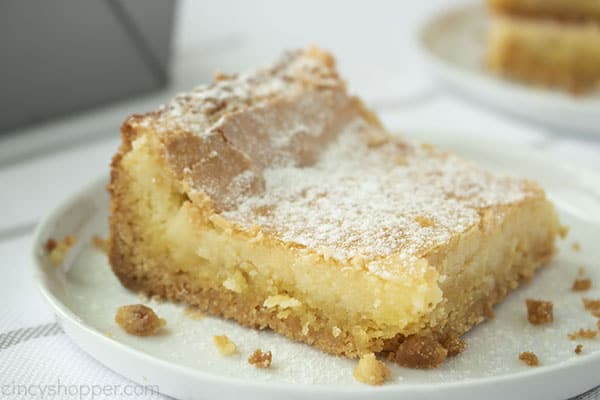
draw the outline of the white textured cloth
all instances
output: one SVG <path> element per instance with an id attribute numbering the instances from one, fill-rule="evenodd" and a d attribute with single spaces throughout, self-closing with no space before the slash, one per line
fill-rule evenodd
<path id="1" fill-rule="evenodd" d="M 0 398 L 5 399 L 160 399 L 167 398 L 151 390 L 156 388 L 140 386 L 111 371 L 84 352 L 68 338 L 55 321 L 54 316 L 41 297 L 33 283 L 33 267 L 30 259 L 31 233 L 22 236 L 0 239 L 0 255 L 2 262 L 4 276 L 0 283 L 0 295 L 2 299 L 3 311 L 0 315 Z"/>

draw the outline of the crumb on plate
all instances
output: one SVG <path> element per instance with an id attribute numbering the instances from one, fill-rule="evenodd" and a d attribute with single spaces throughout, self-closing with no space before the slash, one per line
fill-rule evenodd
<path id="1" fill-rule="evenodd" d="M 150 300 L 156 303 L 163 303 L 165 299 L 160 295 L 159 294 L 155 294 L 150 297 Z"/>
<path id="2" fill-rule="evenodd" d="M 45 246 L 46 251 L 48 252 L 49 258 L 53 266 L 57 266 L 61 264 L 67 255 L 71 248 L 75 245 L 76 241 L 76 237 L 73 235 L 66 235 L 62 240 L 58 241 L 53 238 L 49 238 L 46 243 Z"/>
<path id="3" fill-rule="evenodd" d="M 141 304 L 136 304 L 134 305 L 127 305 L 119 307 L 116 314 L 115 319 L 118 325 L 122 327 L 127 333 L 138 336 L 149 336 L 158 333 L 162 327 L 166 326 L 166 321 L 163 319 L 158 317 L 155 312 L 151 308 Z"/>
<path id="4" fill-rule="evenodd" d="M 563 239 L 566 238 L 569 232 L 569 227 L 564 225 L 560 225 L 559 228 L 558 232 L 559 236 Z"/>
<path id="5" fill-rule="evenodd" d="M 260 349 L 256 349 L 250 356 L 248 359 L 248 363 L 258 368 L 269 368 L 272 362 L 272 355 L 271 351 L 264 352 Z"/>
<path id="6" fill-rule="evenodd" d="M 228 356 L 232 355 L 237 353 L 237 348 L 236 344 L 231 341 L 226 335 L 218 335 L 213 337 L 213 342 L 215 346 L 221 355 Z"/>
<path id="7" fill-rule="evenodd" d="M 108 253 L 108 240 L 99 236 L 100 235 L 95 235 L 92 237 L 92 241 L 93 245 L 96 249 L 105 253 Z"/>
<path id="8" fill-rule="evenodd" d="M 600 299 L 594 299 L 584 298 L 582 299 L 584 307 L 587 311 L 590 311 L 592 315 L 598 318 L 600 318 Z"/>
<path id="9" fill-rule="evenodd" d="M 569 339 L 573 340 L 582 339 L 592 339 L 596 337 L 598 332 L 596 330 L 590 329 L 584 329 L 582 328 L 577 331 L 568 334 Z"/>
<path id="10" fill-rule="evenodd" d="M 389 378 L 390 372 L 386 365 L 381 361 L 378 360 L 373 353 L 369 353 L 360 357 L 360 358 L 353 372 L 354 378 L 360 382 L 374 386 L 381 385 Z"/>
<path id="11" fill-rule="evenodd" d="M 519 359 L 529 366 L 533 367 L 538 366 L 539 366 L 539 360 L 536 354 L 528 351 L 529 352 L 523 352 L 519 354 Z"/>
<path id="12" fill-rule="evenodd" d="M 574 280 L 572 287 L 572 291 L 586 291 L 590 289 L 592 285 L 592 282 L 590 278 L 582 278 L 580 279 L 578 278 Z"/>
<path id="13" fill-rule="evenodd" d="M 396 351 L 396 362 L 400 365 L 405 367 L 421 369 L 428 369 L 437 367 L 447 358 L 448 350 L 441 345 L 438 341 L 428 336 L 420 336 L 414 335 L 408 337 L 405 341 L 400 344 Z"/>
<path id="14" fill-rule="evenodd" d="M 531 299 L 527 299 L 526 301 L 528 316 L 528 320 L 531 324 L 536 325 L 540 325 L 554 322 L 553 321 L 553 303 L 549 301 L 537 300 Z"/>
<path id="15" fill-rule="evenodd" d="M 183 313 L 189 318 L 193 320 L 199 320 L 205 317 L 205 314 L 196 306 L 189 306 L 184 309 Z"/>
<path id="16" fill-rule="evenodd" d="M 579 355 L 580 354 L 582 353 L 583 349 L 583 345 L 581 344 L 577 344 L 576 348 L 575 348 L 574 352 Z"/>
<path id="17" fill-rule="evenodd" d="M 579 242 L 577 241 L 576 241 L 572 243 L 572 249 L 577 252 L 581 251 L 581 246 Z"/>

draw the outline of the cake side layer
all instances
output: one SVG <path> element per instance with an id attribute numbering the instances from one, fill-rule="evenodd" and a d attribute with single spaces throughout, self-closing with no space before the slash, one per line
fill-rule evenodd
<path id="1" fill-rule="evenodd" d="M 489 69 L 498 74 L 528 82 L 535 85 L 561 87 L 576 93 L 595 88 L 600 84 L 600 25 L 592 23 L 584 24 L 575 24 L 517 18 L 502 18 L 498 17 L 493 19 L 489 35 L 486 62 Z"/>
<path id="2" fill-rule="evenodd" d="M 150 136 L 135 137 L 138 133 L 129 132 L 124 136 L 134 144 L 123 146 L 124 153 L 113 164 L 111 234 L 110 259 L 115 273 L 127 287 L 196 305 L 212 314 L 234 319 L 247 326 L 272 329 L 293 339 L 312 344 L 329 353 L 353 356 L 372 351 L 389 350 L 406 336 L 414 334 L 431 335 L 441 340 L 450 335 L 459 335 L 483 319 L 490 308 L 516 286 L 521 276 L 528 276 L 552 254 L 555 228 L 552 209 L 543 197 L 532 197 L 530 203 L 504 210 L 494 209 L 482 218 L 484 229 L 474 228 L 445 247 L 429 254 L 430 263 L 446 276 L 442 284 L 444 299 L 436 299 L 437 274 L 430 276 L 428 284 L 419 283 L 411 276 L 401 283 L 388 282 L 361 269 L 341 268 L 332 260 L 325 260 L 315 255 L 298 258 L 291 247 L 281 255 L 277 269 L 267 267 L 277 249 L 259 241 L 248 250 L 248 240 L 227 231 L 228 226 L 213 214 L 202 215 L 203 210 L 192 205 L 164 167 L 156 144 Z M 432 290 L 431 301 L 433 307 L 420 313 L 398 306 L 402 304 L 426 302 L 419 289 Z"/>
<path id="3" fill-rule="evenodd" d="M 594 20 L 600 23 L 600 1 L 596 0 L 571 0 L 567 1 L 563 0 L 488 0 L 488 5 L 491 10 L 498 13 L 532 17 L 547 17 L 571 20 Z"/>

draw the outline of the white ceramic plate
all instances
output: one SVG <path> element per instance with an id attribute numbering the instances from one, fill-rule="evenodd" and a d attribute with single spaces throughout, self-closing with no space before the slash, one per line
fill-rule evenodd
<path id="1" fill-rule="evenodd" d="M 573 131 L 600 136 L 600 90 L 577 97 L 558 90 L 537 88 L 491 75 L 484 67 L 484 58 L 488 17 L 482 5 L 478 4 L 450 10 L 431 19 L 419 31 L 418 42 L 423 58 L 437 75 L 466 94 L 509 113 L 558 128 L 566 133 Z"/>
<path id="2" fill-rule="evenodd" d="M 329 356 L 305 345 L 292 342 L 276 334 L 245 329 L 232 322 L 209 317 L 196 321 L 184 315 L 182 305 L 145 301 L 168 321 L 166 333 L 156 337 L 138 338 L 126 334 L 113 322 L 117 306 L 141 302 L 137 295 L 124 289 L 111 272 L 105 255 L 89 243 L 94 234 L 106 235 L 108 210 L 104 179 L 94 183 L 69 199 L 42 223 L 35 234 L 34 251 L 38 283 L 44 296 L 56 313 L 64 330 L 79 346 L 110 368 L 138 383 L 158 385 L 163 393 L 182 398 L 238 398 L 241 393 L 247 399 L 296 398 L 328 399 L 349 398 L 394 399 L 487 399 L 524 398 L 565 399 L 600 384 L 600 340 L 585 340 L 583 355 L 574 355 L 575 342 L 568 340 L 567 334 L 580 328 L 594 328 L 596 320 L 582 308 L 581 294 L 571 292 L 570 287 L 579 267 L 585 265 L 596 286 L 586 296 L 600 298 L 600 248 L 596 245 L 600 232 L 600 178 L 590 172 L 558 163 L 550 158 L 527 150 L 512 148 L 503 142 L 474 142 L 468 138 L 448 135 L 428 135 L 421 133 L 420 138 L 454 150 L 490 168 L 533 177 L 544 184 L 558 208 L 563 222 L 571 227 L 570 238 L 560 243 L 560 254 L 530 285 L 518 290 L 496 309 L 498 317 L 472 330 L 466 337 L 467 350 L 435 370 L 423 371 L 404 369 L 390 363 L 392 379 L 382 387 L 373 388 L 356 382 L 351 375 L 356 361 Z M 528 296 L 555 301 L 555 323 L 547 327 L 534 327 L 527 322 L 524 301 Z M 80 239 L 61 267 L 51 267 L 42 249 L 49 237 L 60 238 L 67 234 L 74 234 Z M 227 358 L 218 355 L 212 343 L 212 335 L 226 334 L 239 345 L 240 355 Z M 261 371 L 247 364 L 246 358 L 256 347 L 273 351 L 273 368 Z M 533 351 L 538 354 L 542 365 L 537 368 L 527 367 L 516 358 L 521 351 Z M 579 240 L 583 250 L 579 253 L 571 249 L 573 240 Z"/>

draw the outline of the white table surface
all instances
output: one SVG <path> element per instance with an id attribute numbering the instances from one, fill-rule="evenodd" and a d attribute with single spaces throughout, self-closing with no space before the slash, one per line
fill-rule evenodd
<path id="1" fill-rule="evenodd" d="M 305 1 L 293 6 L 288 2 L 263 1 L 245 2 L 228 0 L 221 2 L 184 2 L 180 5 L 173 64 L 173 81 L 170 88 L 162 92 L 28 128 L 0 137 L 0 256 L 4 274 L 0 284 L 0 298 L 5 307 L 0 316 L 0 343 L 10 331 L 35 328 L 53 322 L 53 316 L 31 284 L 32 265 L 29 256 L 32 229 L 39 220 L 69 195 L 91 180 L 108 172 L 109 161 L 119 142 L 119 125 L 128 114 L 150 110 L 176 92 L 206 81 L 216 68 L 231 71 L 255 65 L 283 49 L 315 42 L 333 50 L 338 56 L 342 71 L 351 83 L 351 88 L 363 96 L 379 113 L 384 123 L 392 130 L 417 132 L 427 130 L 470 133 L 475 141 L 479 135 L 500 136 L 513 146 L 528 146 L 546 151 L 548 156 L 600 170 L 600 138 L 571 136 L 569 132 L 552 130 L 512 119 L 453 93 L 426 73 L 413 48 L 412 35 L 419 22 L 436 10 L 457 1 L 410 2 L 393 5 L 383 1 L 371 1 L 367 12 L 363 2 L 344 2 L 343 13 L 340 2 Z M 9 384 L 2 380 L 8 370 L 16 371 L 20 383 L 35 383 L 55 376 L 66 382 L 77 383 L 85 376 L 88 383 L 98 380 L 127 384 L 126 380 L 102 366 L 81 351 L 58 330 L 48 332 L 0 351 L 0 384 Z M 32 344 L 36 341 L 47 341 L 46 351 L 41 352 Z M 17 358 L 10 352 L 20 345 L 25 356 Z M 73 374 L 74 363 L 82 374 Z"/>

